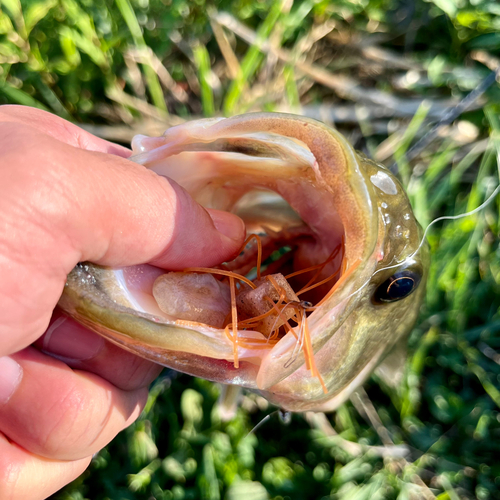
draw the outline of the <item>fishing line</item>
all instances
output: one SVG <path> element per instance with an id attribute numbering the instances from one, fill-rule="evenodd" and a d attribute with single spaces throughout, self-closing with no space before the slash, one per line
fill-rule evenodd
<path id="1" fill-rule="evenodd" d="M 269 420 L 273 415 L 278 414 L 281 423 L 285 425 L 289 425 L 292 419 L 292 412 L 282 409 L 278 409 L 267 415 L 259 422 L 253 427 L 245 437 L 245 438 L 251 435 Z"/>
<path id="2" fill-rule="evenodd" d="M 485 202 L 484 202 L 479 206 L 477 208 L 465 213 L 454 216 L 442 216 L 435 219 L 429 224 L 425 230 L 421 241 L 418 247 L 406 260 L 413 257 L 420 250 L 424 243 L 428 232 L 431 227 L 436 223 L 445 220 L 456 220 L 470 216 L 475 214 L 486 208 L 500 192 L 500 184 L 499 184 Z"/>
<path id="3" fill-rule="evenodd" d="M 500 183 L 486 200 L 476 208 L 468 212 L 452 216 L 442 216 L 435 219 L 428 224 L 425 230 L 418 246 L 415 251 L 410 254 L 403 260 L 394 264 L 384 267 L 375 271 L 369 279 L 356 290 L 346 297 L 343 301 L 346 301 L 359 293 L 368 286 L 374 276 L 382 272 L 393 269 L 399 268 L 407 262 L 412 260 L 421 249 L 425 243 L 428 232 L 432 226 L 439 222 L 449 220 L 457 220 L 471 216 L 485 209 L 495 198 L 500 192 Z M 294 360 L 292 351 L 292 357 L 287 361 L 287 365 L 290 365 Z M 313 306 L 307 310 L 314 310 L 317 308 Z M 500 150 L 499 153 L 499 158 L 498 165 L 500 168 Z"/>
<path id="4" fill-rule="evenodd" d="M 425 243 L 427 234 L 432 226 L 440 221 L 461 219 L 475 214 L 487 207 L 495 198 L 500 192 L 500 183 L 487 199 L 480 205 L 476 208 L 468 212 L 452 216 L 442 216 L 437 218 L 430 222 L 424 231 L 422 238 L 416 250 L 403 260 L 395 264 L 384 267 L 375 271 L 367 281 L 356 290 L 349 295 L 343 300 L 347 300 L 362 291 L 371 281 L 374 276 L 382 272 L 393 269 L 399 268 L 407 262 L 412 260 L 415 255 L 419 252 Z"/>
<path id="5" fill-rule="evenodd" d="M 406 262 L 410 261 L 421 249 L 425 243 L 428 232 L 432 226 L 439 222 L 449 220 L 456 220 L 470 216 L 471 216 L 485 209 L 496 197 L 500 192 L 500 183 L 497 186 L 488 198 L 476 208 L 468 212 L 452 216 L 440 216 L 429 223 L 425 229 L 422 237 L 417 249 L 403 260 L 392 265 L 379 269 L 373 273 L 372 277 L 384 271 L 399 268 Z M 482 94 L 495 80 L 500 73 L 500 66 L 488 76 L 476 90 L 480 89 Z M 346 300 L 357 294 L 365 288 L 370 282 L 372 278 L 369 278 L 362 286 L 348 296 L 345 300 Z M 496 143 L 497 155 L 497 166 L 499 177 L 500 179 L 500 146 Z M 464 100 L 465 101 L 474 92 L 473 90 Z M 477 95 L 473 98 L 477 98 Z"/>
<path id="6" fill-rule="evenodd" d="M 278 412 L 278 410 L 275 411 L 267 415 L 259 422 L 253 427 L 245 437 L 247 437 L 254 433 L 258 429 L 266 422 L 271 418 L 271 416 Z"/>
<path id="7" fill-rule="evenodd" d="M 471 216 L 481 211 L 489 205 L 495 198 L 500 192 L 500 183 L 486 200 L 476 208 L 468 212 L 452 216 L 442 216 L 437 218 L 430 222 L 424 231 L 422 238 L 416 250 L 405 259 L 403 263 L 407 260 L 413 258 L 420 250 L 424 244 L 428 233 L 431 227 L 438 222 L 448 220 L 456 220 L 470 216 Z M 497 169 L 500 168 L 500 150 L 497 146 Z M 497 71 L 500 71 L 500 67 Z M 499 172 L 499 178 L 500 176 L 500 170 Z M 497 74 L 495 71 L 495 75 Z"/>
<path id="8" fill-rule="evenodd" d="M 474 209 L 461 214 L 449 216 L 440 216 L 429 223 L 425 229 L 419 244 L 415 250 L 403 260 L 377 270 L 356 290 L 347 296 L 343 301 L 348 300 L 359 293 L 368 286 L 374 276 L 382 272 L 393 269 L 401 268 L 407 262 L 412 260 L 422 248 L 426 241 L 427 236 L 431 228 L 439 222 L 457 220 L 477 214 L 488 206 L 496 197 L 500 192 L 500 183 L 483 203 Z M 311 307 L 303 307 L 304 313 L 298 326 L 299 330 L 298 337 L 290 357 L 285 363 L 284 368 L 288 368 L 296 359 L 299 352 L 303 349 L 304 337 L 303 329 L 306 318 L 305 310 L 312 311 L 317 308 L 313 306 Z M 267 421 L 275 412 L 268 415 L 251 430 L 249 434 L 251 434 Z M 289 303 L 285 305 L 284 309 L 295 304 Z M 500 150 L 499 152 L 499 166 L 500 168 Z M 276 317 L 275 326 L 278 319 Z M 307 306 L 311 305 L 307 302 Z M 302 301 L 299 305 L 302 306 Z"/>

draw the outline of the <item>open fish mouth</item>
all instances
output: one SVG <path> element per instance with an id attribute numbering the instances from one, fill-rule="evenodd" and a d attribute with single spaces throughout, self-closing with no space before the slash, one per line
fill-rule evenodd
<path id="1" fill-rule="evenodd" d="M 402 189 L 385 169 L 357 154 L 340 134 L 317 122 L 290 115 L 253 114 L 227 119 L 209 119 L 174 127 L 158 138 L 137 136 L 133 141 L 134 161 L 181 184 L 202 206 L 234 212 L 244 220 L 250 237 L 239 257 L 214 269 L 193 268 L 173 273 L 147 265 L 112 270 L 82 262 L 70 274 L 60 305 L 76 319 L 124 348 L 176 370 L 227 384 L 235 384 L 261 391 L 270 400 L 289 410 L 330 409 L 344 401 L 411 326 L 417 315 L 423 287 L 417 287 L 426 270 L 425 252 L 414 253 L 420 241 L 420 231 Z"/>

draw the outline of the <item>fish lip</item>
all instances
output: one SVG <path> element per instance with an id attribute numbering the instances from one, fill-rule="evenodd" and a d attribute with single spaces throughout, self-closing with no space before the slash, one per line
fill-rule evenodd
<path id="1" fill-rule="evenodd" d="M 175 369 L 223 383 L 233 383 L 252 388 L 257 388 L 257 374 L 253 368 L 254 366 L 242 359 L 242 367 L 236 372 L 230 368 L 230 362 L 226 360 L 225 372 L 214 373 L 211 377 L 207 365 L 220 366 L 220 359 L 208 356 L 201 356 L 205 361 L 205 368 L 201 362 L 197 364 L 194 360 L 196 355 L 181 351 L 167 350 L 175 360 L 170 359 L 161 361 L 163 354 L 159 355 L 158 350 L 146 353 L 138 347 L 130 347 L 130 341 L 126 338 L 119 339 L 116 331 L 117 336 L 109 339 L 123 346 L 129 342 L 128 348 L 138 354 Z M 344 152 L 348 166 L 348 179 L 342 181 L 349 184 L 358 197 L 359 201 L 363 206 L 360 210 L 366 218 L 372 221 L 364 220 L 365 225 L 373 228 L 373 220 L 377 215 L 372 203 L 370 190 L 363 173 L 359 168 L 357 155 L 341 136 L 336 137 L 344 146 Z M 362 249 L 358 249 L 358 254 L 362 255 L 363 259 L 361 266 L 364 266 L 370 257 L 377 238 L 367 238 L 364 242 Z M 321 312 L 331 308 L 333 304 L 329 303 L 320 307 L 314 314 L 319 316 Z M 185 335 L 196 335 L 194 329 L 184 328 Z M 355 282 L 360 281 L 357 278 L 359 273 L 355 272 L 350 281 Z M 316 167 L 320 177 L 324 180 L 325 172 Z M 270 388 L 280 381 L 276 379 L 272 385 L 266 384 L 262 386 Z M 258 114 L 251 117 L 259 119 L 263 117 L 267 119 L 265 115 Z M 349 302 L 354 304 L 356 297 L 351 297 Z M 287 115 L 280 115 L 287 119 L 291 118 Z M 218 120 L 215 124 L 223 123 L 223 120 Z M 285 378 L 289 375 L 284 375 L 281 379 Z M 155 323 L 154 317 L 150 320 Z M 329 332 L 334 335 L 333 330 Z M 315 330 L 311 333 L 315 335 Z M 340 323 L 335 330 L 339 328 Z M 77 312 L 73 313 L 78 316 Z"/>

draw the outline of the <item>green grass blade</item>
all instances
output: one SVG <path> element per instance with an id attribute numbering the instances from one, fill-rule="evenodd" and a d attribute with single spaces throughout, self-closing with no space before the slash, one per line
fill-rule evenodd
<path id="1" fill-rule="evenodd" d="M 121 14 L 127 25 L 136 46 L 143 49 L 148 49 L 143 37 L 139 23 L 129 0 L 116 0 L 116 4 Z M 156 107 L 165 112 L 167 112 L 167 107 L 161 86 L 157 74 L 150 65 L 145 64 L 143 65 L 146 82 L 152 101 Z"/>
<path id="2" fill-rule="evenodd" d="M 18 34 L 25 40 L 27 39 L 27 35 L 24 17 L 21 4 L 19 0 L 1 0 L 1 4 L 8 12 L 15 23 Z"/>
<path id="3" fill-rule="evenodd" d="M 408 371 L 406 378 L 406 385 L 403 391 L 400 415 L 402 420 L 415 415 L 421 400 L 421 391 L 420 387 L 422 374 L 425 366 L 425 362 L 429 351 L 439 340 L 439 332 L 437 328 L 430 328 L 421 341 L 409 364 Z"/>
<path id="4" fill-rule="evenodd" d="M 241 63 L 240 72 L 236 79 L 230 85 L 224 104 L 224 114 L 229 115 L 234 114 L 237 106 L 242 94 L 243 90 L 255 73 L 263 60 L 263 55 L 257 45 L 252 45 L 247 52 Z M 269 36 L 279 18 L 282 11 L 284 2 L 280 0 L 274 3 L 265 19 L 257 32 L 257 36 L 259 40 L 266 40 Z"/>
<path id="5" fill-rule="evenodd" d="M 411 143 L 421 127 L 430 109 L 430 102 L 423 101 L 407 127 L 400 141 L 398 146 L 394 152 L 394 158 L 398 166 L 398 170 L 404 185 L 407 186 L 410 179 L 411 173 L 409 164 L 405 156 L 406 152 L 409 148 Z"/>
<path id="6" fill-rule="evenodd" d="M 38 2 L 33 4 L 28 7 L 25 13 L 25 25 L 27 34 L 31 33 L 31 32 L 38 22 L 44 18 L 49 12 L 57 3 L 57 0 L 45 0 L 47 1 Z"/>
<path id="7" fill-rule="evenodd" d="M 7 96 L 11 101 L 17 104 L 34 107 L 47 111 L 50 111 L 47 107 L 37 100 L 22 90 L 15 87 L 6 82 L 2 82 L 0 85 L 0 92 Z"/>
<path id="8" fill-rule="evenodd" d="M 285 79 L 285 89 L 288 103 L 291 109 L 297 112 L 299 112 L 301 108 L 299 92 L 297 87 L 294 70 L 292 66 L 286 65 L 284 69 L 283 75 Z"/>
<path id="9" fill-rule="evenodd" d="M 220 500 L 219 485 L 214 462 L 214 454 L 212 445 L 208 444 L 203 447 L 203 475 L 200 479 L 201 496 L 202 500 Z"/>
<path id="10" fill-rule="evenodd" d="M 34 85 L 39 92 L 50 107 L 57 115 L 67 120 L 72 120 L 72 117 L 64 105 L 57 96 L 54 92 L 42 79 L 39 75 L 35 75 L 34 81 Z"/>
<path id="11" fill-rule="evenodd" d="M 205 117 L 210 117 L 215 114 L 215 110 L 213 90 L 210 81 L 211 72 L 210 57 L 206 47 L 200 44 L 194 47 L 193 52 L 195 63 L 197 67 L 199 81 L 200 83 L 202 106 Z"/>
<path id="12" fill-rule="evenodd" d="M 76 47 L 84 53 L 88 55 L 95 64 L 105 71 L 109 69 L 109 62 L 106 55 L 93 41 L 76 30 L 63 25 L 59 31 L 61 37 L 70 39 Z"/>

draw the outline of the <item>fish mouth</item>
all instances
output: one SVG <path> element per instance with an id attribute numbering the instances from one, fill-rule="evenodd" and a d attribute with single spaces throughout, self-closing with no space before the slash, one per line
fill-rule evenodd
<path id="1" fill-rule="evenodd" d="M 177 182 L 205 207 L 231 211 L 244 219 L 248 234 L 259 235 L 264 266 L 257 266 L 258 245 L 255 240 L 246 245 L 238 257 L 218 268 L 254 281 L 259 278 L 283 276 L 295 295 L 288 309 L 293 309 L 288 328 L 283 324 L 270 334 L 243 315 L 248 322 L 236 328 L 231 314 L 215 327 L 208 321 L 180 318 L 165 312 L 154 293 L 155 284 L 167 271 L 148 265 L 134 266 L 122 269 L 106 269 L 83 262 L 71 273 L 61 305 L 83 323 L 125 348 L 174 369 L 211 380 L 274 392 L 277 385 L 304 367 L 310 371 L 310 390 L 317 393 L 328 389 L 320 378 L 324 363 L 313 371 L 310 359 L 322 349 L 342 326 L 359 300 L 356 289 L 371 276 L 375 264 L 370 261 L 377 239 L 378 219 L 358 157 L 343 137 L 319 123 L 290 115 L 259 114 L 229 119 L 204 120 L 170 129 L 160 138 L 137 137 L 133 143 L 134 161 Z M 250 287 L 240 280 L 231 293 L 239 296 Z M 229 288 L 231 279 L 222 276 L 213 279 Z M 219 275 L 197 269 L 186 273 Z M 187 294 L 184 302 L 191 302 Z"/>

